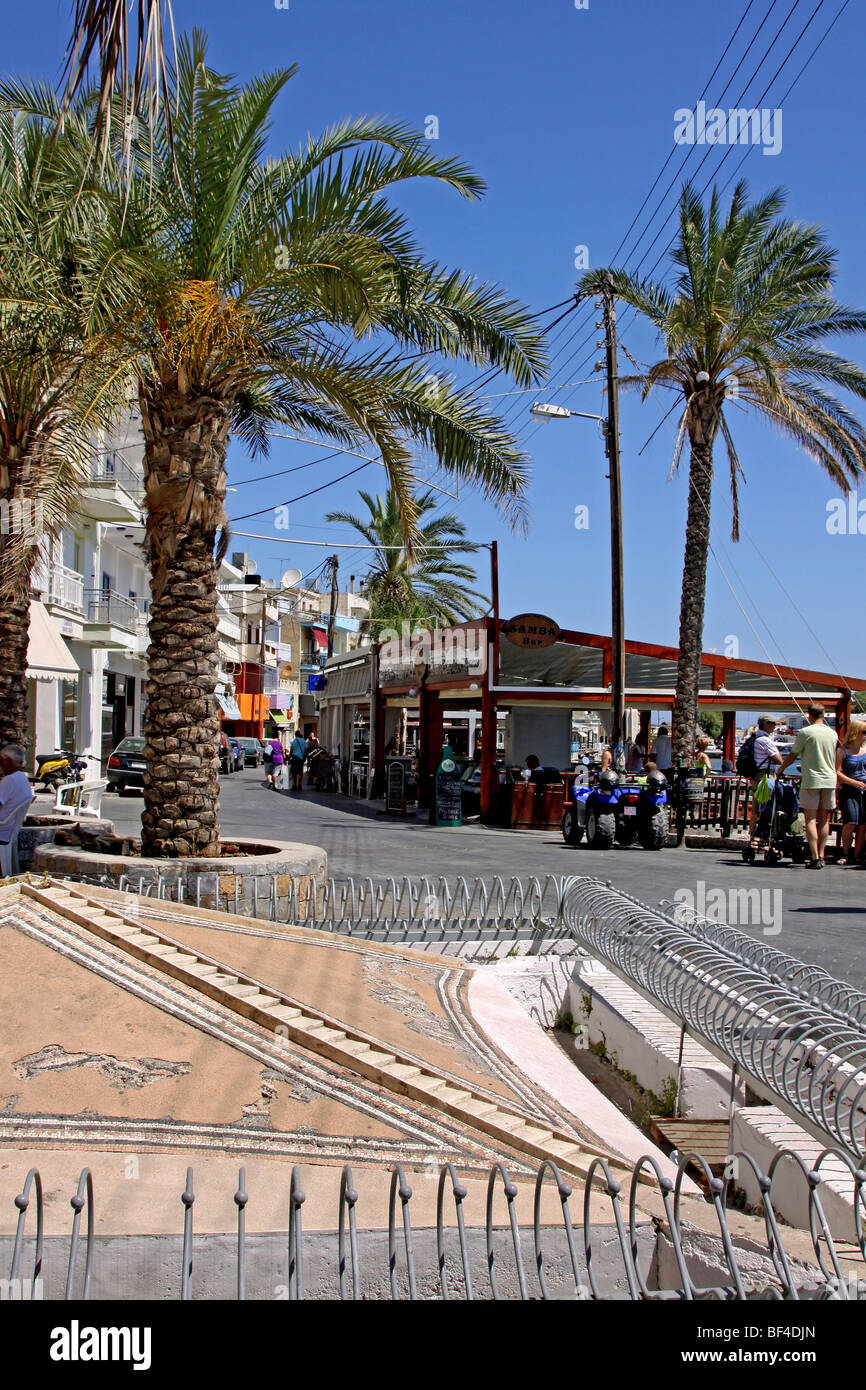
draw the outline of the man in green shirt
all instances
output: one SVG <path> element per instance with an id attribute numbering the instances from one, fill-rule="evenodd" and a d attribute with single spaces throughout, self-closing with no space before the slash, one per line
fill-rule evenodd
<path id="1" fill-rule="evenodd" d="M 809 724 L 800 730 L 790 752 L 778 769 L 779 776 L 799 757 L 801 761 L 801 785 L 799 803 L 804 815 L 806 835 L 812 857 L 807 868 L 823 870 L 826 841 L 828 836 L 830 817 L 835 805 L 837 778 L 835 761 L 836 757 L 837 735 L 824 722 L 824 705 L 816 703 L 808 707 Z"/>

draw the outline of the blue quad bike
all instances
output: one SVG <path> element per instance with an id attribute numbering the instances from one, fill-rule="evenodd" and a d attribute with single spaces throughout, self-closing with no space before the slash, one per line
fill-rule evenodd
<path id="1" fill-rule="evenodd" d="M 566 803 L 561 825 L 565 842 L 574 845 L 581 843 L 585 835 L 588 848 L 608 850 L 616 842 L 625 847 L 637 840 L 644 849 L 659 850 L 665 846 L 668 837 L 667 784 L 662 773 L 650 773 L 644 784 L 622 783 L 615 772 L 608 770 L 602 773 L 595 787 L 574 785 L 571 800 Z"/>

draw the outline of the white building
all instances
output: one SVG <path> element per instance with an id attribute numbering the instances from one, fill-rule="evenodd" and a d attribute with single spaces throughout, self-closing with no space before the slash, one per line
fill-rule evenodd
<path id="1" fill-rule="evenodd" d="M 123 737 L 142 734 L 146 694 L 147 619 L 149 604 L 149 576 L 143 556 L 143 436 L 138 408 L 134 403 L 112 433 L 95 447 L 89 482 L 83 493 L 78 512 L 55 541 L 46 539 L 31 582 L 27 745 L 31 771 L 35 754 L 61 749 L 87 754 L 100 760 L 103 771 L 112 750 Z M 219 672 L 218 699 L 228 718 L 233 711 L 235 671 L 240 670 L 241 624 L 221 595 L 219 601 Z"/>

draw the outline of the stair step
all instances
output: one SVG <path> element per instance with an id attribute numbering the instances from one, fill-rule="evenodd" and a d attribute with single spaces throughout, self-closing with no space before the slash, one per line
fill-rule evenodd
<path id="1" fill-rule="evenodd" d="M 485 1102 L 474 1099 L 470 1099 L 464 1103 L 463 1108 L 470 1114 L 478 1118 L 491 1116 L 497 1112 L 498 1106 L 489 1102 Z"/>
<path id="2" fill-rule="evenodd" d="M 368 1044 L 356 1039 L 347 1037 L 345 1044 L 345 1050 L 357 1058 L 364 1057 L 372 1053 L 373 1049 Z"/>
<path id="3" fill-rule="evenodd" d="M 514 1136 L 535 1143 L 543 1143 L 546 1145 L 550 1136 L 550 1131 L 528 1123 L 525 1123 L 517 1129 L 510 1131 Z"/>
<path id="4" fill-rule="evenodd" d="M 440 1091 L 440 1097 L 446 1099 L 452 1104 L 462 1105 L 472 1098 L 472 1093 L 467 1090 L 454 1087 L 451 1082 L 444 1091 Z"/>
<path id="5" fill-rule="evenodd" d="M 286 1022 L 299 1020 L 303 1018 L 302 1010 L 285 1005 L 280 1004 L 269 1011 L 276 1017 Z"/>
<path id="6" fill-rule="evenodd" d="M 363 1055 L 365 1060 L 373 1062 L 377 1065 L 381 1066 L 393 1060 L 393 1054 L 383 1050 L 372 1048 L 368 1053 Z"/>
<path id="7" fill-rule="evenodd" d="M 201 978 L 213 977 L 219 973 L 218 967 L 197 960 L 193 960 L 188 963 L 188 970 Z"/>
<path id="8" fill-rule="evenodd" d="M 232 986 L 231 993 L 236 997 L 248 999 L 263 997 L 262 992 L 259 987 L 254 985 L 238 983 Z"/>
<path id="9" fill-rule="evenodd" d="M 419 1067 L 403 1063 L 393 1062 L 387 1068 L 388 1074 L 398 1079 L 405 1080 L 413 1079 L 421 1075 L 422 1073 Z"/>

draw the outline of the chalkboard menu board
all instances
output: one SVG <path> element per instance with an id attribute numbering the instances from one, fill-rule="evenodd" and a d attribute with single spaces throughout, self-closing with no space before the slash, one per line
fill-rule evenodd
<path id="1" fill-rule="evenodd" d="M 386 809 L 390 812 L 398 812 L 402 810 L 405 793 L 406 775 L 406 763 L 401 759 L 396 758 L 388 762 L 386 786 Z"/>
<path id="2" fill-rule="evenodd" d="M 433 820 L 435 824 L 458 826 L 462 825 L 462 799 L 460 775 L 450 749 L 446 748 L 443 752 L 443 757 L 436 774 L 433 810 Z"/>

